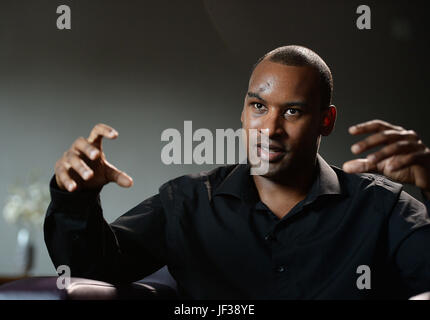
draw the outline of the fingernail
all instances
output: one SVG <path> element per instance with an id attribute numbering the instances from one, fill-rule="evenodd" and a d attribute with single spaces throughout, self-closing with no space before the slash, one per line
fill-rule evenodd
<path id="1" fill-rule="evenodd" d="M 354 144 L 351 148 L 352 152 L 355 153 L 359 152 L 361 148 L 360 147 L 358 144 Z"/>
<path id="2" fill-rule="evenodd" d="M 125 175 L 120 175 L 117 182 L 118 182 L 118 184 L 125 186 L 127 186 L 129 183 L 129 181 Z"/>
<path id="3" fill-rule="evenodd" d="M 85 180 L 89 178 L 90 174 L 90 172 L 89 171 L 85 171 L 83 174 L 83 176 Z"/>
<path id="4" fill-rule="evenodd" d="M 75 184 L 73 183 L 69 183 L 68 188 L 69 191 L 72 191 L 74 187 Z"/>
<path id="5" fill-rule="evenodd" d="M 356 131 L 357 127 L 356 126 L 353 126 L 349 127 L 349 132 L 352 133 L 355 131 Z"/>
<path id="6" fill-rule="evenodd" d="M 98 150 L 92 150 L 90 153 L 90 157 L 91 159 L 95 159 L 96 158 L 98 154 Z"/>
<path id="7" fill-rule="evenodd" d="M 119 134 L 118 133 L 116 130 L 115 130 L 111 130 L 110 135 L 112 137 Z"/>

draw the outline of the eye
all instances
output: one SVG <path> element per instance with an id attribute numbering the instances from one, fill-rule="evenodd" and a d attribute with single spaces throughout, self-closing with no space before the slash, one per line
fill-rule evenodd
<path id="1" fill-rule="evenodd" d="M 256 111 L 260 112 L 264 112 L 265 108 L 266 108 L 263 104 L 256 102 L 252 103 L 251 104 Z"/>
<path id="2" fill-rule="evenodd" d="M 285 117 L 290 116 L 299 116 L 300 114 L 300 110 L 292 108 L 288 108 L 290 109 L 287 109 L 285 113 Z"/>

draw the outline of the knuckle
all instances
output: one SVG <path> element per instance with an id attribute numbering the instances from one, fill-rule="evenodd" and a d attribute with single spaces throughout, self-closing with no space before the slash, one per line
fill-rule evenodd
<path id="1" fill-rule="evenodd" d="M 99 123 L 95 125 L 92 129 L 90 133 L 90 136 L 96 134 L 100 129 L 100 123 Z"/>
<path id="2" fill-rule="evenodd" d="M 401 149 L 407 145 L 408 144 L 404 142 L 406 141 L 397 141 L 394 145 L 394 149 L 397 150 Z"/>
<path id="3" fill-rule="evenodd" d="M 76 149 L 83 143 L 84 139 L 85 141 L 87 140 L 83 137 L 81 136 L 77 138 L 72 145 L 73 150 L 74 149 Z"/>
<path id="4" fill-rule="evenodd" d="M 90 154 L 91 152 L 94 148 L 90 146 L 87 146 L 81 150 L 85 153 L 85 155 L 88 157 L 90 157 Z"/>
<path id="5" fill-rule="evenodd" d="M 393 136 L 393 132 L 389 130 L 383 130 L 380 134 L 381 139 L 384 139 L 389 138 Z"/>
<path id="6" fill-rule="evenodd" d="M 63 176 L 64 176 L 65 171 L 66 171 L 64 167 L 65 166 L 59 165 L 56 170 L 56 172 L 60 177 Z"/>
<path id="7" fill-rule="evenodd" d="M 393 139 L 398 138 L 401 134 L 398 130 L 392 129 L 386 130 L 387 132 L 387 136 L 389 136 L 393 138 Z"/>
<path id="8" fill-rule="evenodd" d="M 78 172 L 83 172 L 83 168 L 81 164 L 79 163 L 81 162 L 74 162 L 72 165 L 73 169 Z"/>
<path id="9" fill-rule="evenodd" d="M 102 131 L 105 127 L 106 125 L 103 123 L 98 123 L 96 126 L 98 130 Z"/>
<path id="10" fill-rule="evenodd" d="M 88 156 L 92 151 L 96 149 L 96 148 L 90 146 L 86 146 L 85 151 Z"/>
<path id="11" fill-rule="evenodd" d="M 375 160 L 377 160 L 381 158 L 385 155 L 385 151 L 384 150 L 380 150 L 380 151 L 373 153 L 373 156 Z"/>
<path id="12" fill-rule="evenodd" d="M 362 148 L 366 147 L 370 145 L 373 139 L 372 137 L 367 137 L 366 139 L 362 140 L 359 144 L 360 147 Z"/>
<path id="13" fill-rule="evenodd" d="M 60 173 L 60 176 L 63 181 L 66 181 L 70 179 L 70 178 L 66 170 L 62 170 Z"/>
<path id="14" fill-rule="evenodd" d="M 86 168 L 81 164 L 79 164 L 78 163 L 77 168 L 81 174 L 85 172 L 86 172 Z"/>
<path id="15" fill-rule="evenodd" d="M 56 170 L 60 170 L 64 168 L 64 160 L 65 159 L 61 158 L 57 160 L 54 167 L 55 167 Z"/>
<path id="16" fill-rule="evenodd" d="M 426 145 L 421 141 L 423 140 L 419 140 L 415 142 L 417 146 L 421 149 L 427 149 Z"/>
<path id="17" fill-rule="evenodd" d="M 412 130 L 408 130 L 408 134 L 413 137 L 416 138 L 418 138 L 418 135 L 416 131 Z"/>
<path id="18" fill-rule="evenodd" d="M 72 161 L 77 157 L 76 153 L 71 150 L 69 150 L 66 152 L 65 159 L 66 159 L 70 161 Z"/>
<path id="19" fill-rule="evenodd" d="M 374 125 L 375 125 L 380 128 L 382 128 L 386 126 L 387 124 L 386 122 L 380 119 L 375 119 L 374 121 Z"/>

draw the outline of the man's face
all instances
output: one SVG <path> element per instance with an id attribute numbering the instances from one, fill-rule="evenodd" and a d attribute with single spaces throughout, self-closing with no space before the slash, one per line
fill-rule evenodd
<path id="1" fill-rule="evenodd" d="M 270 178 L 279 177 L 283 174 L 293 173 L 297 174 L 298 170 L 309 168 L 315 160 L 319 145 L 322 119 L 319 76 L 314 69 L 304 66 L 289 66 L 267 60 L 263 60 L 255 69 L 250 79 L 241 118 L 243 128 L 247 133 L 249 129 L 257 129 L 259 137 L 261 129 L 269 128 L 269 150 L 260 147 L 259 141 L 247 150 L 248 154 L 252 148 L 256 148 L 257 154 L 264 161 L 269 162 L 269 172 L 263 176 Z M 247 146 L 249 146 L 249 134 L 247 134 Z"/>

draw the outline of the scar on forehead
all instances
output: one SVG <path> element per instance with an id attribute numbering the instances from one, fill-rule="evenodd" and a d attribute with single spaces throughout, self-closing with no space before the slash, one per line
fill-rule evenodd
<path id="1" fill-rule="evenodd" d="M 272 87 L 272 81 L 266 81 L 265 83 L 260 85 L 258 89 L 258 92 L 262 92 L 267 90 L 270 89 L 271 85 Z"/>

